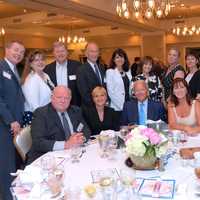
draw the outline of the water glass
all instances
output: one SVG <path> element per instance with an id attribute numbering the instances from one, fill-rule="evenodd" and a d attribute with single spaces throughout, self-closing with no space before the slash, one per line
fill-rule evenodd
<path id="1" fill-rule="evenodd" d="M 187 134 L 185 132 L 181 132 L 180 135 L 180 141 L 184 147 L 184 143 L 188 142 L 187 141 Z"/>
<path id="2" fill-rule="evenodd" d="M 82 153 L 82 149 L 80 145 L 73 145 L 70 150 L 71 157 L 71 161 L 72 163 L 76 163 L 80 162 L 79 158 L 81 157 Z"/>
<path id="3" fill-rule="evenodd" d="M 46 172 L 53 171 L 55 169 L 56 165 L 55 157 L 52 155 L 45 155 L 41 158 L 40 163 L 42 171 Z"/>
<path id="4" fill-rule="evenodd" d="M 128 136 L 129 131 L 129 127 L 127 126 L 121 126 L 120 129 L 120 136 L 125 142 L 126 139 L 127 134 Z"/>
<path id="5" fill-rule="evenodd" d="M 135 170 L 133 169 L 132 168 L 130 172 L 129 169 L 121 169 L 120 172 L 120 179 L 123 185 L 126 186 L 133 186 L 133 184 L 135 180 Z"/>

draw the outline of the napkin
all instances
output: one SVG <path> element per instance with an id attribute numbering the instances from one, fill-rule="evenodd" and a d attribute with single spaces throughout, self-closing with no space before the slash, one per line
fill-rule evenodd
<path id="1" fill-rule="evenodd" d="M 41 169 L 37 166 L 28 165 L 25 169 L 24 171 L 20 172 L 19 177 L 21 184 L 35 183 L 39 183 L 42 182 L 43 178 L 42 177 Z"/>
<path id="2" fill-rule="evenodd" d="M 100 132 L 100 135 L 112 137 L 116 136 L 115 135 L 115 131 L 113 130 L 104 130 Z"/>

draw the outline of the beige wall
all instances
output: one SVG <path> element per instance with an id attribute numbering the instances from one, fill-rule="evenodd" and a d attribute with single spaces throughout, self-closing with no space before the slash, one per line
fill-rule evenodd
<path id="1" fill-rule="evenodd" d="M 110 60 L 111 56 L 113 52 L 116 48 L 123 48 L 127 53 L 131 64 L 134 59 L 134 57 L 138 56 L 149 55 L 160 58 L 166 62 L 166 57 L 165 48 L 167 53 L 171 46 L 177 46 L 181 53 L 180 63 L 184 66 L 185 48 L 188 47 L 200 47 L 200 37 L 198 36 L 177 37 L 173 35 L 165 35 L 167 36 L 159 35 L 145 35 L 141 36 L 130 34 L 114 34 L 116 35 L 98 36 L 86 38 L 90 41 L 95 41 L 99 46 L 101 51 L 101 55 L 104 61 L 108 64 Z M 0 37 L 0 57 L 3 57 L 3 48 L 6 41 L 15 40 L 19 40 L 24 43 L 26 48 L 38 48 L 51 50 L 52 44 L 57 38 L 34 37 L 25 35 L 13 35 L 7 34 L 4 38 Z M 70 58 L 79 60 L 80 56 L 85 54 L 84 53 L 85 44 L 81 44 L 77 45 L 69 45 Z M 53 58 L 50 50 L 49 57 L 46 57 L 49 63 Z"/>

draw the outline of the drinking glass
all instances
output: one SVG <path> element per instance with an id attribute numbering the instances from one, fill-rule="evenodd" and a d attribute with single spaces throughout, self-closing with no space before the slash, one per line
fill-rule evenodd
<path id="1" fill-rule="evenodd" d="M 110 137 L 107 135 L 99 135 L 98 138 L 99 146 L 101 150 L 101 157 L 104 158 L 108 157 L 108 153 L 109 141 Z"/>
<path id="2" fill-rule="evenodd" d="M 185 132 L 181 132 L 180 135 L 180 142 L 182 145 L 183 147 L 184 145 L 187 141 L 187 134 Z"/>
<path id="3" fill-rule="evenodd" d="M 117 153 L 116 150 L 118 146 L 118 137 L 119 136 L 115 135 L 111 137 L 110 136 L 109 145 L 109 155 L 110 159 L 115 159 L 116 153 Z"/>
<path id="4" fill-rule="evenodd" d="M 135 170 L 133 169 L 132 168 L 130 172 L 128 169 L 121 169 L 120 172 L 120 179 L 123 185 L 126 186 L 132 186 L 135 180 Z"/>
<path id="5" fill-rule="evenodd" d="M 120 129 L 120 136 L 125 142 L 127 134 L 129 133 L 129 129 L 128 126 L 121 126 Z"/>
<path id="6" fill-rule="evenodd" d="M 82 153 L 82 149 L 80 145 L 73 145 L 70 150 L 71 157 L 71 161 L 72 163 L 76 163 L 80 162 L 79 158 L 81 157 Z"/>

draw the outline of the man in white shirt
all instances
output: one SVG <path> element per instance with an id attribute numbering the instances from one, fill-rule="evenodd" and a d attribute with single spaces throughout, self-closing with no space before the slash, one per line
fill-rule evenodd
<path id="1" fill-rule="evenodd" d="M 148 98 L 148 87 L 145 81 L 143 80 L 136 80 L 134 84 L 134 93 L 136 97 L 136 99 L 132 99 L 132 100 L 125 103 L 124 107 L 122 112 L 121 125 L 146 125 L 146 121 L 149 119 L 156 121 L 160 119 L 164 121 L 166 121 L 166 112 L 162 103 L 160 102 L 156 102 L 149 99 Z"/>
<path id="2" fill-rule="evenodd" d="M 12 180 L 10 174 L 12 172 L 16 172 L 15 153 L 15 149 L 13 143 L 13 136 L 19 133 L 22 122 L 24 107 L 24 98 L 20 84 L 20 80 L 16 66 L 20 62 L 21 62 L 24 56 L 25 49 L 22 43 L 17 41 L 12 41 L 6 44 L 5 53 L 5 58 L 0 61 L 0 192 L 3 196 L 3 199 L 8 200 L 12 199 L 10 191 L 10 185 Z"/>
<path id="3" fill-rule="evenodd" d="M 51 100 L 51 103 L 43 107 L 37 109 L 34 113 L 33 117 L 31 133 L 33 142 L 30 152 L 28 154 L 28 164 L 43 154 L 49 151 L 69 149 L 74 145 L 79 145 L 83 143 L 84 138 L 88 139 L 90 135 L 90 131 L 81 114 L 80 108 L 76 106 L 70 105 L 71 97 L 71 91 L 65 86 L 58 86 L 54 88 Z"/>
<path id="4" fill-rule="evenodd" d="M 55 61 L 47 65 L 44 71 L 48 74 L 51 80 L 54 84 L 55 86 L 59 85 L 63 85 L 67 87 L 69 87 L 72 92 L 72 97 L 71 104 L 74 105 L 80 106 L 80 96 L 77 87 L 76 83 L 77 77 L 77 70 L 81 64 L 80 62 L 73 60 L 68 59 L 68 51 L 64 43 L 60 42 L 55 42 L 53 45 L 53 54 L 55 58 Z"/>
<path id="5" fill-rule="evenodd" d="M 78 70 L 77 75 L 77 84 L 79 92 L 81 96 L 81 101 L 82 105 L 86 106 L 93 105 L 91 93 L 93 89 L 97 86 L 104 86 L 105 88 L 105 81 L 104 83 L 105 75 L 105 71 L 103 67 L 98 63 L 99 51 L 99 49 L 96 43 L 92 42 L 91 42 L 86 45 L 85 54 L 87 58 L 87 62 L 82 65 Z"/>

